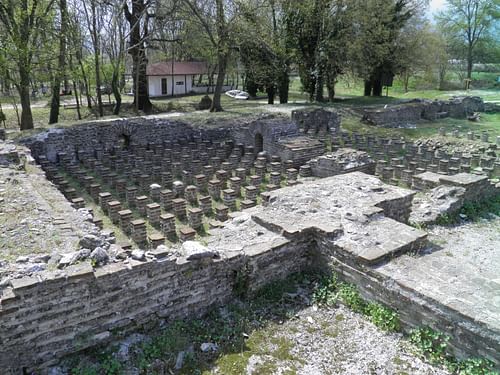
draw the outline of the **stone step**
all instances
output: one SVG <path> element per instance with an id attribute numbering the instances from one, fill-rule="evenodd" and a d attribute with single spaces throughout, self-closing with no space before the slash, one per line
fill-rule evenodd
<path id="1" fill-rule="evenodd" d="M 423 248 L 427 243 L 427 233 L 381 215 L 377 215 L 366 222 L 352 222 L 346 221 L 342 222 L 344 234 L 334 241 L 334 244 L 339 247 L 345 257 L 360 263 L 367 265 L 373 265 L 381 262 L 409 252 L 416 252 Z"/>

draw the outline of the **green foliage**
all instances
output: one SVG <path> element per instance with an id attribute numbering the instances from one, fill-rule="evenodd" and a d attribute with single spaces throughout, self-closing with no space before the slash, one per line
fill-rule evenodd
<path id="1" fill-rule="evenodd" d="M 342 283 L 339 288 L 339 298 L 343 303 L 354 311 L 360 313 L 367 315 L 369 312 L 367 308 L 368 304 L 361 296 L 359 292 L 355 286 L 351 284 Z"/>
<path id="2" fill-rule="evenodd" d="M 98 375 L 98 371 L 96 369 L 88 367 L 76 367 L 71 369 L 71 375 Z"/>
<path id="3" fill-rule="evenodd" d="M 248 264 L 244 264 L 240 269 L 234 271 L 233 293 L 239 298 L 243 298 L 246 297 L 248 291 L 250 279 L 249 280 L 250 274 L 250 269 Z"/>
<path id="4" fill-rule="evenodd" d="M 336 304 L 338 300 L 338 292 L 339 282 L 336 274 L 332 274 L 330 275 L 322 277 L 313 292 L 313 301 L 315 304 L 327 306 L 332 306 Z"/>
<path id="5" fill-rule="evenodd" d="M 366 310 L 370 319 L 375 325 L 383 330 L 395 332 L 400 330 L 400 320 L 398 315 L 395 311 L 384 306 L 380 304 L 371 302 L 373 303 L 369 303 Z"/>
<path id="6" fill-rule="evenodd" d="M 410 334 L 410 342 L 414 344 L 421 353 L 435 363 L 442 362 L 446 360 L 446 349 L 449 338 L 442 333 L 436 331 L 429 327 L 423 327 L 413 330 Z"/>
<path id="7" fill-rule="evenodd" d="M 499 373 L 494 370 L 494 363 L 489 360 L 482 358 L 471 358 L 463 360 L 458 360 L 447 352 L 447 348 L 449 337 L 440 332 L 436 331 L 429 327 L 423 327 L 411 331 L 409 338 L 411 343 L 415 345 L 420 352 L 433 363 L 444 365 L 453 373 L 463 375 L 498 375 Z"/>
<path id="8" fill-rule="evenodd" d="M 436 221 L 436 225 L 448 225 L 458 223 L 460 220 L 460 215 L 464 215 L 467 219 L 472 221 L 476 221 L 482 218 L 486 218 L 490 214 L 500 215 L 500 195 L 497 195 L 489 199 L 479 202 L 466 202 L 458 213 L 453 215 L 445 214 L 439 216 Z"/>
<path id="9" fill-rule="evenodd" d="M 93 361 L 81 361 L 76 356 L 70 365 L 72 375 L 112 375 L 123 374 L 127 366 L 134 366 L 142 373 L 147 374 L 154 373 L 153 364 L 161 364 L 166 368 L 173 368 L 179 352 L 184 351 L 186 355 L 180 374 L 202 374 L 204 370 L 212 367 L 212 363 L 222 354 L 227 358 L 222 366 L 229 373 L 240 373 L 252 353 L 262 347 L 261 340 L 268 340 L 265 331 L 251 332 L 262 329 L 277 318 L 291 318 L 297 314 L 287 296 L 298 288 L 306 288 L 311 292 L 315 303 L 330 306 L 338 300 L 355 310 L 364 314 L 379 328 L 389 331 L 396 331 L 400 329 L 400 322 L 396 312 L 378 303 L 364 301 L 357 290 L 353 285 L 340 282 L 336 274 L 320 275 L 313 273 L 297 273 L 279 281 L 274 282 L 257 291 L 250 301 L 226 305 L 224 314 L 218 309 L 211 310 L 201 319 L 190 319 L 174 321 L 159 331 L 148 341 L 138 344 L 130 350 L 130 363 L 124 364 L 119 362 L 112 353 L 114 349 L 105 348 L 103 352 L 93 350 L 86 355 L 93 357 Z M 427 327 L 411 331 L 410 340 L 427 357 L 436 363 L 445 365 L 454 373 L 466 375 L 494 375 L 493 364 L 485 359 L 471 359 L 459 361 L 446 353 L 448 337 Z M 286 359 L 290 358 L 291 344 L 286 341 L 277 343 L 280 358 Z M 216 343 L 219 347 L 218 353 L 202 353 L 198 349 L 203 342 Z M 302 308 L 304 304 L 298 303 L 297 308 Z M 287 314 L 282 313 L 285 304 Z"/>
<path id="10" fill-rule="evenodd" d="M 494 364 L 492 361 L 482 358 L 472 358 L 457 362 L 453 361 L 449 361 L 447 366 L 451 371 L 460 375 L 498 375 L 498 372 L 494 370 Z"/>
<path id="11" fill-rule="evenodd" d="M 498 215 L 500 214 L 500 194 L 482 202 L 474 203 L 466 202 L 461 210 L 461 214 L 466 215 L 469 219 L 473 220 L 477 220 L 485 216 L 486 214 L 491 213 Z"/>
<path id="12" fill-rule="evenodd" d="M 334 306 L 339 301 L 346 305 L 354 311 L 365 315 L 378 327 L 387 331 L 400 331 L 400 322 L 398 314 L 393 310 L 378 303 L 374 302 L 367 302 L 363 299 L 355 286 L 351 284 L 339 282 L 338 278 L 336 274 L 321 277 L 313 293 L 313 302 L 322 306 Z"/>
<path id="13" fill-rule="evenodd" d="M 80 364 L 70 370 L 71 375 L 98 375 L 102 374 L 109 375 L 118 375 L 123 374 L 124 368 L 122 363 L 118 360 L 108 353 L 100 353 L 97 355 L 99 363 L 99 366 L 87 366 Z"/>

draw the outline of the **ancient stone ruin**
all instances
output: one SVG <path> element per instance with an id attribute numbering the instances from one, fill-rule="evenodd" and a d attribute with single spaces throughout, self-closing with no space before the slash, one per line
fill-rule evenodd
<path id="1" fill-rule="evenodd" d="M 464 119 L 477 112 L 482 112 L 486 109 L 483 100 L 478 97 L 470 97 L 456 97 L 446 101 L 442 100 L 425 100 L 417 99 L 406 102 L 402 104 L 388 105 L 383 108 L 376 107 L 363 109 L 363 114 L 362 121 L 372 125 L 386 127 L 403 127 L 414 126 L 418 121 L 423 120 L 434 121 L 438 119 L 449 117 L 451 118 Z"/>
<path id="2" fill-rule="evenodd" d="M 441 214 L 456 212 L 459 206 L 499 194 L 500 161 L 491 155 L 497 146 L 489 143 L 476 153 L 453 152 L 409 141 L 341 132 L 333 114 L 317 112 L 314 118 L 323 123 L 314 125 L 336 135 L 329 151 L 322 139 L 311 137 L 296 122 L 283 118 L 264 118 L 246 123 L 196 127 L 182 122 L 156 118 L 106 121 L 46 131 L 23 141 L 30 150 L 7 143 L 9 166 L 0 179 L 6 191 L 13 182 L 39 186 L 32 194 L 18 199 L 52 202 L 52 207 L 39 207 L 41 231 L 60 239 L 43 252 L 12 261 L 0 261 L 0 367 L 5 371 L 45 369 L 65 356 L 118 338 L 158 320 L 203 315 L 210 307 L 235 299 L 235 286 L 244 278 L 249 294 L 272 281 L 313 266 L 337 271 L 345 280 L 355 283 L 365 296 L 397 309 L 406 329 L 426 323 L 450 335 L 452 346 L 460 356 L 483 356 L 500 364 L 500 312 L 493 288 L 473 289 L 464 278 L 457 277 L 455 287 L 444 296 L 436 292 L 436 285 L 421 279 L 427 262 L 428 234 L 409 223 L 431 223 Z M 460 303 L 473 295 L 481 304 Z M 14 207 L 10 202 L 2 202 L 7 209 Z M 22 158 L 28 166 L 18 168 Z M 304 118 L 308 116 L 295 113 L 294 118 Z M 447 201 L 435 206 L 435 200 Z"/>

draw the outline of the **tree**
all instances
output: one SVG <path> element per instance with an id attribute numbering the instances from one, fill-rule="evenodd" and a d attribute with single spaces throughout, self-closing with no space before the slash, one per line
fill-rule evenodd
<path id="1" fill-rule="evenodd" d="M 447 0 L 447 8 L 438 15 L 438 21 L 441 27 L 446 33 L 449 39 L 457 39 L 465 48 L 465 57 L 467 64 L 467 78 L 471 79 L 476 50 L 479 42 L 486 38 L 492 27 L 496 18 L 500 12 L 500 0 Z"/>
<path id="2" fill-rule="evenodd" d="M 103 45 L 112 69 L 111 88 L 115 101 L 115 105 L 113 110 L 113 114 L 118 115 L 120 111 L 122 99 L 120 91 L 120 79 L 122 75 L 125 56 L 125 23 L 121 14 L 121 1 L 115 0 L 109 3 L 109 12 L 107 16 L 108 22 L 106 22 L 107 26 L 105 26 L 105 38 L 103 38 Z"/>
<path id="3" fill-rule="evenodd" d="M 66 65 L 66 32 L 68 25 L 68 13 L 66 0 L 59 0 L 60 23 L 59 32 L 59 45 L 58 70 L 54 77 L 54 81 L 52 87 L 52 98 L 49 119 L 49 124 L 57 123 L 58 121 L 60 105 L 60 91 L 61 79 L 64 79 L 65 83 L 65 94 L 68 93 L 68 88 L 65 77 Z"/>
<path id="4" fill-rule="evenodd" d="M 285 9 L 288 39 L 294 53 L 294 59 L 298 66 L 302 85 L 305 91 L 309 93 L 310 100 L 314 100 L 320 102 L 324 100 L 324 87 L 327 87 L 329 100 L 333 100 L 335 95 L 335 85 L 339 74 L 343 73 L 347 65 L 347 48 L 352 36 L 352 23 L 353 8 L 352 3 L 345 0 L 317 0 L 306 2 L 295 0 L 285 0 Z"/>
<path id="5" fill-rule="evenodd" d="M 224 0 L 210 0 L 206 1 L 192 0 L 181 0 L 191 14 L 199 22 L 207 36 L 211 46 L 215 49 L 217 58 L 217 78 L 213 96 L 212 105 L 210 109 L 211 112 L 217 112 L 222 111 L 221 98 L 228 63 L 233 45 L 234 31 L 232 27 L 234 25 L 238 12 L 234 4 Z M 229 18 L 226 13 L 232 14 Z"/>
<path id="6" fill-rule="evenodd" d="M 304 2 L 297 0 L 289 0 L 284 3 L 286 18 L 287 35 L 294 50 L 295 60 L 298 65 L 301 82 L 304 89 L 309 95 L 310 100 L 322 101 L 324 83 L 323 79 L 324 69 L 323 61 L 325 56 L 322 47 L 324 32 L 324 22 L 329 4 L 329 0 L 317 0 Z"/>
<path id="7" fill-rule="evenodd" d="M 255 96 L 259 88 L 266 91 L 268 98 L 268 104 L 274 104 L 274 98 L 277 91 L 279 95 L 280 103 L 288 103 L 289 77 L 291 55 L 287 45 L 286 31 L 283 14 L 278 1 L 268 0 L 259 8 L 248 7 L 242 14 L 238 35 L 239 55 L 245 71 L 245 87 L 251 95 Z M 253 30 L 251 34 L 246 30 Z"/>
<path id="8" fill-rule="evenodd" d="M 355 22 L 354 28 L 355 32 L 349 51 L 350 59 L 356 72 L 365 82 L 364 96 L 381 96 L 384 84 L 391 80 L 393 76 L 401 71 L 397 56 L 401 51 L 401 44 L 397 43 L 400 34 L 407 21 L 422 7 L 421 0 L 357 0 Z"/>
<path id="9" fill-rule="evenodd" d="M 147 71 L 146 40 L 150 37 L 149 30 L 150 19 L 152 16 L 147 10 L 152 6 L 151 1 L 139 0 L 131 0 L 131 11 L 126 1 L 124 4 L 124 13 L 129 25 L 129 44 L 128 51 L 131 57 L 133 66 L 132 73 L 133 78 L 134 104 L 136 110 L 141 110 L 147 113 L 151 112 L 153 107 L 149 97 L 147 75 Z"/>
<path id="10" fill-rule="evenodd" d="M 50 25 L 49 16 L 53 6 L 54 0 L 2 0 L 0 3 L 0 21 L 3 25 L 5 42 L 3 50 L 8 59 L 15 62 L 19 77 L 13 82 L 19 93 L 22 110 L 21 117 L 21 130 L 33 129 L 33 119 L 31 110 L 30 91 L 30 85 L 33 59 L 39 47 L 39 40 L 41 36 Z"/>
<path id="11" fill-rule="evenodd" d="M 96 84 L 96 90 L 98 109 L 99 116 L 103 117 L 104 113 L 103 109 L 102 94 L 101 69 L 100 65 L 101 53 L 101 40 L 100 31 L 102 27 L 101 17 L 98 13 L 98 5 L 97 0 L 83 0 L 82 3 L 86 21 L 91 37 L 93 49 L 94 57 L 95 78 Z M 87 6 L 87 1 L 89 2 L 90 12 Z"/>

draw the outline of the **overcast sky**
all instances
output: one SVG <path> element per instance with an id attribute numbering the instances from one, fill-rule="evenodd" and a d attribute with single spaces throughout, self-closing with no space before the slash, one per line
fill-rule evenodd
<path id="1" fill-rule="evenodd" d="M 433 21 L 435 16 L 439 11 L 443 10 L 446 5 L 446 0 L 430 0 L 429 4 L 429 8 L 427 12 L 428 18 L 432 21 Z"/>
<path id="2" fill-rule="evenodd" d="M 438 11 L 442 10 L 445 5 L 446 0 L 431 0 L 430 3 L 430 13 L 435 13 Z"/>

